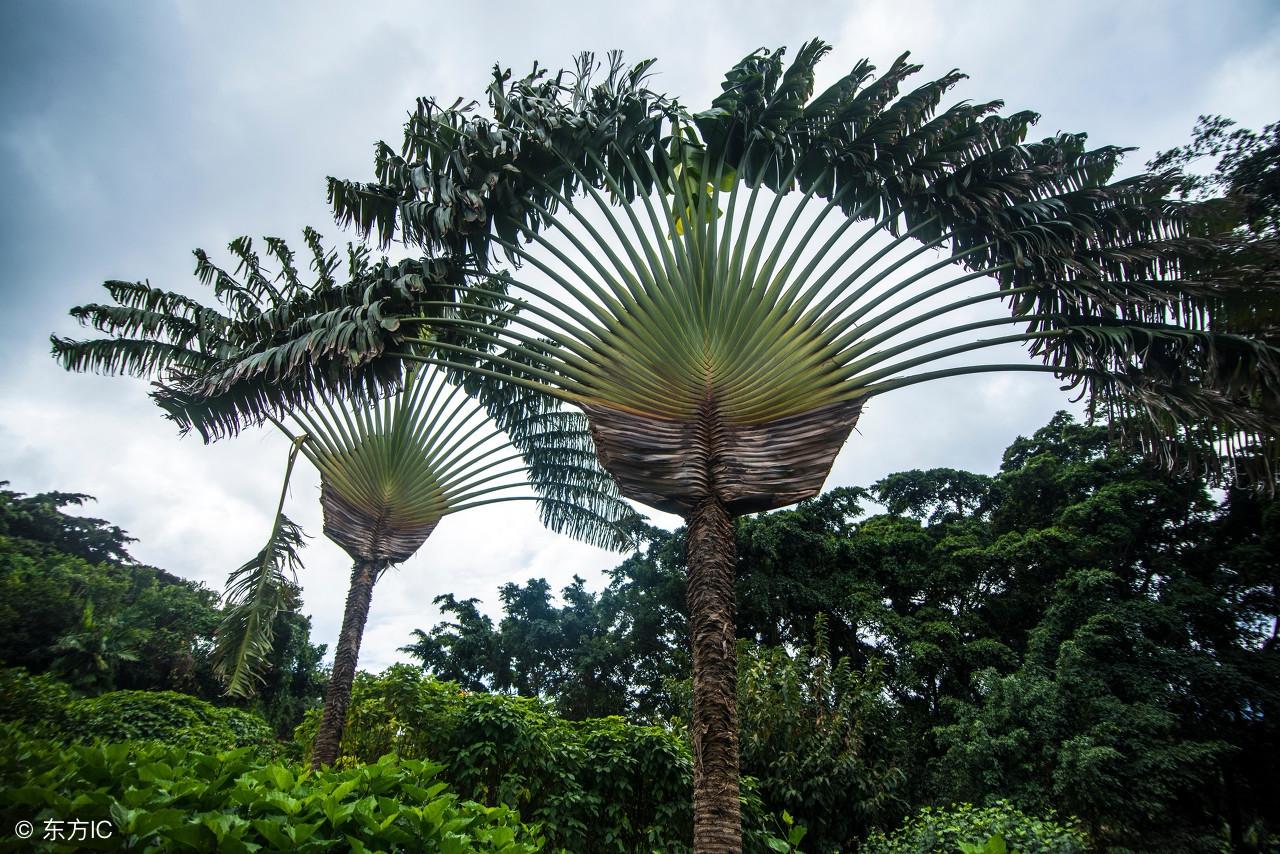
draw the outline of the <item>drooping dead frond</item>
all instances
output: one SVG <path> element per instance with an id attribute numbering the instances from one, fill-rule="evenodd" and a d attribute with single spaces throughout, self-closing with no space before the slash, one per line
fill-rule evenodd
<path id="1" fill-rule="evenodd" d="M 290 451 L 280 498 L 267 542 L 257 555 L 229 574 L 224 595 L 225 612 L 216 634 L 213 654 L 215 671 L 224 681 L 228 696 L 251 697 L 261 681 L 275 642 L 274 626 L 277 616 L 294 608 L 298 590 L 296 573 L 301 564 L 299 553 L 303 545 L 304 531 L 283 513 L 283 505 L 298 452 L 303 438 L 295 439 Z"/>

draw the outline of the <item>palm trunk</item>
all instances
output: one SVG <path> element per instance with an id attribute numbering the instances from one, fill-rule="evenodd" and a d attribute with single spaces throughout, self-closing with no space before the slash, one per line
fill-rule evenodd
<path id="1" fill-rule="evenodd" d="M 739 788 L 739 758 L 736 680 L 736 657 L 734 575 L 736 552 L 732 519 L 721 501 L 712 496 L 698 504 L 688 516 L 688 580 L 687 597 L 693 658 L 693 722 L 691 734 L 694 763 L 694 851 L 698 854 L 736 854 L 742 851 Z"/>
<path id="2" fill-rule="evenodd" d="M 354 565 L 341 629 L 336 649 L 330 682 L 326 692 L 323 714 L 313 747 L 312 768 L 317 770 L 334 763 L 338 757 L 355 675 L 360 645 L 370 606 L 373 587 L 383 563 L 379 561 L 357 560 Z"/>

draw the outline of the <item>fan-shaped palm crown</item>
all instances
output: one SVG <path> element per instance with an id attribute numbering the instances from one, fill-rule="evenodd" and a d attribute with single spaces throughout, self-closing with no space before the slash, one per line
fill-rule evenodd
<path id="1" fill-rule="evenodd" d="M 389 519 L 418 530 L 447 514 L 491 501 L 537 499 L 545 525 L 597 545 L 623 549 L 630 541 L 624 525 L 635 516 L 618 497 L 611 479 L 597 467 L 583 417 L 558 410 L 554 400 L 511 383 L 473 383 L 460 374 L 413 368 L 404 372 L 394 359 L 361 366 L 354 360 L 323 365 L 323 382 L 281 385 L 274 410 L 251 392 L 199 400 L 187 391 L 196 380 L 251 352 L 265 330 L 283 322 L 318 351 L 331 346 L 330 332 L 355 351 L 369 351 L 379 340 L 352 328 L 328 329 L 324 322 L 363 314 L 384 331 L 397 323 L 380 316 L 377 303 L 364 313 L 348 304 L 380 289 L 420 299 L 453 293 L 427 282 L 438 277 L 428 262 L 371 263 L 364 247 L 349 246 L 347 281 L 339 285 L 334 275 L 339 263 L 335 252 L 325 250 L 316 231 L 305 230 L 317 275 L 314 284 L 303 285 L 287 243 L 275 237 L 265 241 L 281 270 L 272 280 L 247 237 L 229 244 L 240 265 L 233 274 L 215 265 L 203 251 L 196 250 L 198 276 L 230 311 L 225 313 L 179 293 L 152 288 L 147 283 L 106 282 L 114 304 L 93 304 L 72 309 L 72 315 L 109 336 L 85 341 L 53 337 L 54 356 L 69 370 L 153 377 L 152 397 L 183 430 L 196 429 L 207 441 L 268 419 L 290 433 L 279 417 L 291 417 L 308 439 L 298 445 L 321 473 L 330 518 L 325 527 L 355 559 L 403 560 L 406 548 L 387 541 L 373 543 L 344 529 L 341 518 L 386 530 Z M 499 288 L 489 288 L 480 300 L 463 297 L 455 312 L 460 318 L 484 317 L 506 303 Z M 510 495 L 510 489 L 531 486 L 533 495 Z M 406 342 L 400 354 L 419 358 Z"/>
<path id="2" fill-rule="evenodd" d="M 402 153 L 380 143 L 375 184 L 330 180 L 337 216 L 387 240 L 396 235 L 441 257 L 411 293 L 367 292 L 341 312 L 310 313 L 305 335 L 296 328 L 306 305 L 261 327 L 258 344 L 187 385 L 192 400 L 227 395 L 264 408 L 297 389 L 333 381 L 332 364 L 361 366 L 335 381 L 371 383 L 399 357 L 432 361 L 538 388 L 579 405 L 591 418 L 602 456 L 631 497 L 679 513 L 712 492 L 740 513 L 788 503 L 813 493 L 867 398 L 905 385 L 981 370 L 1054 372 L 1114 416 L 1137 415 L 1151 447 L 1178 454 L 1192 424 L 1233 451 L 1243 444 L 1274 442 L 1280 412 L 1277 350 L 1212 316 L 1231 281 L 1180 276 L 1181 259 L 1195 248 L 1159 174 L 1111 182 L 1122 148 L 1086 149 L 1083 134 L 1025 142 L 1034 113 L 998 114 L 1000 103 L 940 105 L 962 75 L 953 72 L 900 96 L 900 86 L 918 68 L 901 57 L 878 79 L 864 61 L 820 95 L 812 95 L 814 67 L 828 47 L 812 41 L 786 66 L 780 52 L 757 51 L 733 68 L 712 108 L 694 115 L 642 87 L 648 62 L 627 71 L 615 56 L 605 82 L 592 85 L 587 59 L 574 77 L 495 78 L 492 122 L 422 100 L 407 126 Z M 1025 343 L 1040 361 L 956 364 L 952 357 L 1015 341 Z M 483 318 L 457 312 L 457 298 L 504 299 L 507 287 L 519 303 Z M 520 275 L 494 276 L 488 263 L 493 247 L 523 266 Z M 429 356 L 409 352 L 415 342 L 432 346 Z"/>

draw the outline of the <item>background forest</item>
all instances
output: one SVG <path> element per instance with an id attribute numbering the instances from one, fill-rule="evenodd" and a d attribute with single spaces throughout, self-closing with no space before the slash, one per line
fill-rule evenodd
<path id="1" fill-rule="evenodd" d="M 1108 443 L 1107 428 L 1083 426 L 1063 412 L 1031 437 L 1015 440 L 994 477 L 947 469 L 897 473 L 863 489 L 837 489 L 790 509 L 739 521 L 740 690 L 748 842 L 760 850 L 928 851 L 980 844 L 997 833 L 1017 851 L 1275 851 L 1280 750 L 1273 713 L 1280 685 L 1277 633 L 1280 503 L 1245 491 L 1210 492 L 1201 480 L 1170 475 Z M 85 496 L 4 491 L 0 503 L 0 652 L 5 666 L 0 697 L 6 747 L 2 764 L 6 823 L 76 801 L 84 814 L 134 783 L 135 816 L 103 808 L 138 838 L 222 845 L 299 831 L 319 850 L 386 816 L 368 814 L 438 778 L 441 822 L 479 851 L 542 844 L 574 851 L 681 850 L 687 838 L 689 761 L 684 728 L 689 699 L 682 531 L 647 530 L 642 549 L 618 565 L 599 594 L 576 582 L 556 596 L 541 578 L 502 587 L 496 623 L 475 599 L 440 598 L 452 620 L 417 631 L 404 650 L 421 664 L 358 677 L 338 771 L 301 775 L 325 675 L 305 617 L 283 615 L 271 673 L 260 699 L 244 710 L 225 708 L 207 661 L 219 610 L 214 593 L 129 559 L 127 535 L 108 523 L 61 512 Z M 249 820 L 227 818 L 240 786 L 288 789 Z M 215 752 L 240 747 L 216 769 L 173 751 Z M 88 742 L 163 741 L 116 756 Z M 35 755 L 53 770 L 32 781 L 27 774 Z M 388 794 L 363 798 L 353 779 Z M 139 795 L 166 799 L 168 814 Z"/>

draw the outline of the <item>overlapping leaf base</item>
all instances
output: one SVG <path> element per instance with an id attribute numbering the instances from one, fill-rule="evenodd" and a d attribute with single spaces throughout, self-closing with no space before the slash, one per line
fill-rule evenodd
<path id="1" fill-rule="evenodd" d="M 706 498 L 717 497 L 732 517 L 779 508 L 814 496 L 820 491 L 834 460 L 856 422 L 864 402 L 860 399 L 829 404 L 810 411 L 758 424 L 728 424 L 709 408 L 692 421 L 678 421 L 653 417 L 595 403 L 579 404 L 586 414 L 602 466 L 614 476 L 623 495 L 657 509 L 685 517 Z"/>
<path id="2" fill-rule="evenodd" d="M 339 545 L 356 561 L 384 562 L 388 564 L 400 563 L 412 556 L 429 536 L 439 522 L 438 518 L 425 522 L 413 522 L 390 518 L 384 509 L 380 517 L 373 517 L 365 510 L 342 497 L 328 482 L 322 480 L 321 493 L 325 535 Z"/>

